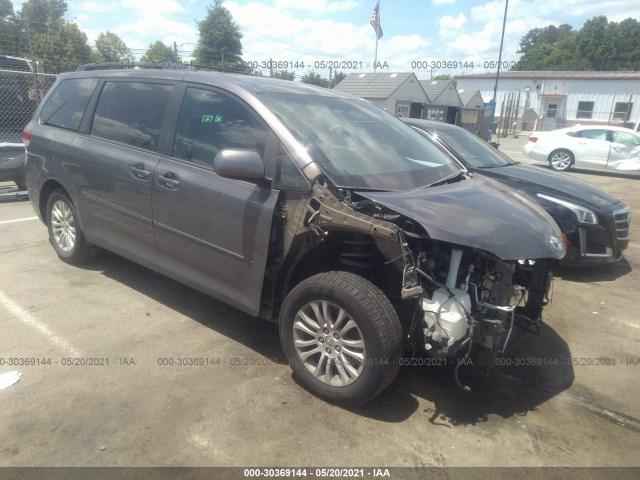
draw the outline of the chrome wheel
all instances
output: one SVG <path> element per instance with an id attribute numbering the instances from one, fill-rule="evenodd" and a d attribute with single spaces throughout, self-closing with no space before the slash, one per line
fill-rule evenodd
<path id="1" fill-rule="evenodd" d="M 76 244 L 76 229 L 73 214 L 68 204 L 62 200 L 57 200 L 53 205 L 51 211 L 51 226 L 54 239 L 58 247 L 64 252 L 71 252 Z"/>
<path id="2" fill-rule="evenodd" d="M 559 151 L 553 153 L 550 159 L 550 163 L 553 169 L 562 171 L 568 169 L 571 165 L 572 161 L 572 157 L 570 153 L 566 151 Z"/>
<path id="3" fill-rule="evenodd" d="M 342 308 L 328 301 L 313 301 L 304 305 L 298 312 L 293 323 L 293 335 L 294 345 L 299 358 L 308 371 L 317 379 L 328 385 L 340 387 L 350 385 L 359 378 L 364 368 L 366 356 L 364 340 L 362 333 L 353 318 Z"/>

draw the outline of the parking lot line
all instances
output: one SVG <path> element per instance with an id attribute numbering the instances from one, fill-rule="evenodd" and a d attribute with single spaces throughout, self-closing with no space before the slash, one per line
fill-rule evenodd
<path id="1" fill-rule="evenodd" d="M 0 306 L 7 310 L 11 314 L 26 325 L 34 329 L 45 337 L 51 343 L 64 351 L 68 355 L 76 357 L 82 357 L 82 353 L 77 349 L 72 346 L 63 338 L 53 333 L 48 327 L 25 310 L 2 292 L 0 290 Z"/>
<path id="2" fill-rule="evenodd" d="M 36 216 L 32 216 L 34 217 L 28 217 L 10 220 L 8 220 L 0 221 L 0 224 L 8 224 L 13 223 L 24 222 L 33 220 L 37 220 L 39 218 Z"/>

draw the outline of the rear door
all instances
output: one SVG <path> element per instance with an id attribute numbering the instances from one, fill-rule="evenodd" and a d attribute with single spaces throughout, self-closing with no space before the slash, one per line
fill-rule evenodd
<path id="1" fill-rule="evenodd" d="M 84 220 L 83 226 L 88 239 L 143 264 L 152 265 L 158 263 L 152 221 L 152 174 L 159 160 L 158 148 L 160 143 L 162 124 L 166 121 L 168 104 L 174 88 L 172 82 L 167 82 L 139 79 L 108 79 L 103 83 L 95 108 L 93 117 L 88 119 L 85 129 L 87 134 L 77 136 L 74 140 L 74 150 L 78 153 L 72 173 L 79 190 L 81 214 Z"/>
<path id="2" fill-rule="evenodd" d="M 258 314 L 272 219 L 278 192 L 265 185 L 220 177 L 213 171 L 213 161 L 218 151 L 227 148 L 249 148 L 258 152 L 267 163 L 266 147 L 269 134 L 266 126 L 250 108 L 238 98 L 224 92 L 199 86 L 185 86 L 172 152 L 161 159 L 156 168 L 153 181 L 153 213 L 155 234 L 161 268 L 179 280 L 254 315 Z"/>
<path id="3" fill-rule="evenodd" d="M 580 166 L 600 168 L 606 167 L 609 158 L 610 144 L 608 140 L 608 131 L 604 129 L 593 128 L 576 131 L 573 152 L 575 156 L 575 162 L 576 166 Z"/>

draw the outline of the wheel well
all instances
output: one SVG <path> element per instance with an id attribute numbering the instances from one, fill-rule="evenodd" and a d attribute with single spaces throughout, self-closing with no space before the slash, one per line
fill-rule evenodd
<path id="1" fill-rule="evenodd" d="M 62 189 L 66 192 L 63 186 L 58 182 L 54 180 L 48 180 L 43 186 L 40 191 L 39 202 L 39 208 L 43 221 L 46 221 L 46 208 L 48 200 L 52 192 L 58 189 Z"/>
<path id="2" fill-rule="evenodd" d="M 346 271 L 360 276 L 370 281 L 391 298 L 399 292 L 401 280 L 376 245 L 374 239 L 368 235 L 343 232 L 333 232 L 325 241 L 310 250 L 296 262 L 286 280 L 282 283 L 279 298 L 275 303 L 275 309 L 274 313 L 278 314 L 281 305 L 288 293 L 298 284 L 307 278 L 320 273 L 331 271 Z"/>

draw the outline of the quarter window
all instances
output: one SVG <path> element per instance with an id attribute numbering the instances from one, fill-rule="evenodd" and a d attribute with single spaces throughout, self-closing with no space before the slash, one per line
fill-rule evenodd
<path id="1" fill-rule="evenodd" d="M 43 107 L 40 116 L 41 122 L 45 124 L 55 126 L 74 131 L 78 130 L 88 103 L 98 82 L 98 79 L 92 78 L 81 78 L 79 79 L 70 79 L 62 81 L 52 93 Z"/>
<path id="2" fill-rule="evenodd" d="M 91 134 L 98 137 L 157 152 L 162 122 L 173 87 L 172 85 L 138 82 L 107 81 L 104 86 L 97 104 L 94 118 L 92 124 Z"/>
<path id="3" fill-rule="evenodd" d="M 578 108 L 576 118 L 583 119 L 591 119 L 592 117 L 594 106 L 594 102 L 582 101 L 578 103 Z"/>
<path id="4" fill-rule="evenodd" d="M 236 148 L 253 149 L 263 157 L 267 136 L 267 131 L 250 113 L 239 101 L 217 92 L 191 87 L 187 89 L 181 110 L 174 146 L 174 156 L 183 160 L 211 168 L 216 155 L 221 149 Z"/>

